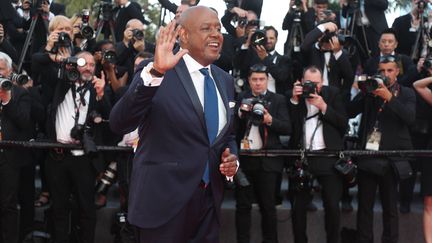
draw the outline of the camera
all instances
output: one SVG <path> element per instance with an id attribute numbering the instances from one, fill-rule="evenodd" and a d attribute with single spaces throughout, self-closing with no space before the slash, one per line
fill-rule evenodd
<path id="1" fill-rule="evenodd" d="M 288 176 L 290 180 L 290 189 L 296 192 L 309 191 L 313 188 L 312 187 L 313 178 L 312 174 L 308 171 L 307 166 L 306 158 L 296 160 L 294 165 L 292 166 L 288 172 Z"/>
<path id="2" fill-rule="evenodd" d="M 251 38 L 251 43 L 253 46 L 257 46 L 260 45 L 265 46 L 267 42 L 267 39 L 266 34 L 264 30 L 257 29 L 252 35 Z"/>
<path id="3" fill-rule="evenodd" d="M 97 148 L 93 138 L 92 129 L 95 124 L 97 124 L 93 121 L 95 120 L 92 116 L 93 111 L 91 112 L 90 112 L 84 124 L 80 124 L 76 123 L 70 132 L 70 135 L 73 139 L 81 142 L 83 146 L 84 152 L 87 155 L 93 156 L 97 151 Z"/>
<path id="4" fill-rule="evenodd" d="M 248 21 L 246 17 L 239 17 L 237 21 L 237 25 L 241 27 L 244 27 L 248 25 Z"/>
<path id="5" fill-rule="evenodd" d="M 335 36 L 337 37 L 340 44 L 343 45 L 347 44 L 352 42 L 352 36 L 349 35 L 345 35 L 334 32 L 330 32 L 326 30 L 324 33 L 323 37 L 320 39 L 319 43 L 329 43 L 331 39 Z"/>
<path id="6" fill-rule="evenodd" d="M 10 79 L 11 81 L 16 83 L 17 85 L 22 86 L 26 84 L 27 82 L 28 84 L 29 79 L 30 79 L 28 75 L 24 74 L 19 74 L 13 73 L 10 75 Z"/>
<path id="7" fill-rule="evenodd" d="M 388 78 L 382 75 L 378 74 L 372 76 L 362 75 L 358 77 L 358 86 L 360 90 L 364 93 L 370 93 L 378 88 L 380 83 L 387 85 L 388 81 Z"/>
<path id="8" fill-rule="evenodd" d="M 99 18 L 101 17 L 104 21 L 108 21 L 112 19 L 113 18 L 113 14 L 114 4 L 110 1 L 108 1 L 104 0 L 106 1 L 102 1 L 99 3 L 94 5 L 95 8 L 99 8 L 98 12 Z"/>
<path id="9" fill-rule="evenodd" d="M 86 65 L 86 62 L 84 58 L 71 57 L 67 57 L 60 65 L 60 67 L 58 71 L 57 77 L 60 79 L 65 80 L 70 82 L 74 82 L 78 80 L 80 77 L 80 73 L 78 70 L 78 66 L 82 67 Z"/>
<path id="10" fill-rule="evenodd" d="M 315 94 L 317 91 L 317 85 L 316 83 L 309 80 L 305 80 L 301 86 L 303 87 L 303 91 L 301 95 L 301 98 L 311 98 L 311 94 Z"/>
<path id="11" fill-rule="evenodd" d="M 52 50 L 51 49 L 52 53 L 57 53 L 59 49 L 59 48 L 64 47 L 68 48 L 72 46 L 72 40 L 68 33 L 64 32 L 59 32 L 58 35 L 58 41 L 54 43 L 54 46 Z"/>
<path id="12" fill-rule="evenodd" d="M 101 178 L 96 187 L 96 192 L 105 195 L 107 194 L 108 190 L 112 185 L 115 181 L 117 170 L 117 162 L 112 161 L 108 166 L 104 172 L 104 173 Z"/>
<path id="13" fill-rule="evenodd" d="M 357 169 L 357 165 L 355 165 L 350 157 L 343 157 L 336 161 L 336 162 L 334 166 L 335 169 L 342 175 L 344 179 L 350 187 L 354 186 L 356 182 Z"/>
<path id="14" fill-rule="evenodd" d="M 93 29 L 89 24 L 90 13 L 89 9 L 83 9 L 82 12 L 82 25 L 80 31 L 81 36 L 86 39 L 92 39 L 94 35 L 94 31 Z"/>
<path id="15" fill-rule="evenodd" d="M 240 109 L 244 114 L 245 117 L 250 121 L 252 125 L 258 126 L 261 125 L 264 119 L 264 111 L 269 104 L 268 103 L 264 98 L 263 95 L 257 96 L 259 97 L 246 98 L 241 101 Z"/>
<path id="16" fill-rule="evenodd" d="M 12 81 L 6 78 L 4 78 L 0 76 L 0 89 L 7 91 L 12 89 L 13 84 Z"/>
<path id="17" fill-rule="evenodd" d="M 431 68 L 432 68 L 432 56 L 428 56 L 430 57 L 426 57 L 424 61 L 423 66 L 422 65 L 423 70 L 427 71 L 428 70 Z"/>
<path id="18" fill-rule="evenodd" d="M 117 56 L 116 57 L 116 52 L 112 50 L 105 50 L 103 53 L 102 58 L 104 61 L 112 64 L 116 64 Z"/>
<path id="19" fill-rule="evenodd" d="M 144 32 L 142 30 L 138 29 L 134 29 L 132 30 L 133 38 L 135 38 L 137 40 L 143 40 L 144 38 Z"/>

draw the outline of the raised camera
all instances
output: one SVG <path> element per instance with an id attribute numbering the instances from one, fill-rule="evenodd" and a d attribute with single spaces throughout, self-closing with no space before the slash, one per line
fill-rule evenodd
<path id="1" fill-rule="evenodd" d="M 80 33 L 83 38 L 88 39 L 92 39 L 94 35 L 94 31 L 92 27 L 89 24 L 90 13 L 89 9 L 83 9 L 82 12 L 82 26 L 80 30 Z"/>
<path id="2" fill-rule="evenodd" d="M 138 29 L 133 29 L 132 31 L 133 37 L 137 40 L 143 40 L 144 38 L 144 32 L 142 30 Z"/>
<path id="3" fill-rule="evenodd" d="M 10 80 L 21 86 L 26 84 L 27 82 L 28 84 L 29 79 L 30 79 L 28 75 L 24 74 L 20 74 L 12 73 L 10 77 Z"/>
<path id="4" fill-rule="evenodd" d="M 53 53 L 57 53 L 59 49 L 59 48 L 64 47 L 68 48 L 72 46 L 72 40 L 68 33 L 64 32 L 59 32 L 58 35 L 58 41 L 54 43 L 54 46 L 52 50 Z"/>
<path id="5" fill-rule="evenodd" d="M 262 95 L 258 96 L 259 97 L 246 98 L 241 101 L 240 110 L 243 112 L 245 116 L 253 125 L 258 126 L 262 123 L 264 119 L 264 115 L 266 107 L 269 105 Z"/>
<path id="6" fill-rule="evenodd" d="M 81 67 L 86 65 L 86 62 L 84 58 L 70 57 L 64 60 L 61 64 L 61 66 L 58 72 L 58 78 L 72 82 L 73 82 L 77 81 L 80 77 L 80 73 L 77 69 L 79 65 Z"/>
<path id="7" fill-rule="evenodd" d="M 102 59 L 103 57 L 104 62 L 109 62 L 107 63 L 115 64 L 117 59 L 117 57 L 115 51 L 111 50 L 105 50 L 103 53 Z"/>
<path id="8" fill-rule="evenodd" d="M 388 78 L 382 75 L 378 74 L 373 76 L 362 75 L 358 77 L 358 86 L 360 90 L 364 93 L 370 93 L 377 89 L 381 83 L 385 84 L 385 86 L 388 82 Z"/>
<path id="9" fill-rule="evenodd" d="M 267 42 L 267 39 L 265 31 L 261 30 L 257 30 L 252 34 L 251 39 L 251 43 L 253 46 L 257 46 L 260 45 L 265 46 Z"/>
<path id="10" fill-rule="evenodd" d="M 8 79 L 0 77 L 0 89 L 4 90 L 8 91 L 6 90 L 11 90 L 13 85 L 12 81 Z"/>
<path id="11" fill-rule="evenodd" d="M 301 86 L 303 87 L 303 91 L 301 97 L 304 98 L 311 98 L 311 94 L 315 94 L 317 91 L 317 85 L 316 83 L 309 80 L 305 80 Z"/>

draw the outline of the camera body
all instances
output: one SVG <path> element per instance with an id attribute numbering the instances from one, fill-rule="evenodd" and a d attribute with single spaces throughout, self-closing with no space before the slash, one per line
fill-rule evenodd
<path id="1" fill-rule="evenodd" d="M 137 29 L 133 29 L 132 31 L 133 37 L 134 38 L 137 40 L 141 40 L 140 41 L 144 39 L 144 32 L 141 30 Z"/>
<path id="2" fill-rule="evenodd" d="M 104 61 L 105 62 L 111 63 L 112 64 L 116 64 L 117 58 L 116 52 L 112 50 L 105 50 L 103 53 L 102 58 Z"/>
<path id="3" fill-rule="evenodd" d="M 311 98 L 311 94 L 313 94 L 317 92 L 317 85 L 316 83 L 309 80 L 305 80 L 301 85 L 303 89 L 303 91 L 301 95 L 301 98 Z"/>
<path id="4" fill-rule="evenodd" d="M 356 182 L 357 170 L 357 165 L 353 163 L 352 159 L 349 157 L 343 157 L 336 161 L 334 168 L 342 175 L 344 179 L 350 187 L 354 186 Z"/>
<path id="5" fill-rule="evenodd" d="M 323 37 L 319 40 L 320 45 L 323 43 L 330 43 L 330 40 L 335 36 L 337 37 L 339 42 L 341 45 L 345 45 L 345 43 L 350 42 L 352 39 L 352 37 L 353 36 L 340 34 L 336 32 L 330 32 L 326 30 L 324 33 Z"/>
<path id="6" fill-rule="evenodd" d="M 58 35 L 58 41 L 54 43 L 54 45 L 51 51 L 53 53 L 57 53 L 59 49 L 59 48 L 63 47 L 68 48 L 72 47 L 72 40 L 68 33 L 64 32 L 59 32 Z"/>
<path id="7" fill-rule="evenodd" d="M 264 119 L 264 110 L 269 106 L 269 102 L 265 100 L 263 95 L 261 95 L 257 97 L 246 98 L 242 100 L 240 105 L 240 109 L 243 113 L 243 116 L 250 121 L 253 125 L 257 126 L 261 125 Z"/>
<path id="8" fill-rule="evenodd" d="M 60 79 L 65 80 L 70 82 L 74 82 L 78 80 L 79 79 L 81 75 L 78 69 L 78 66 L 85 66 L 86 64 L 85 60 L 84 58 L 70 57 L 64 60 L 60 65 L 57 76 Z"/>
<path id="9" fill-rule="evenodd" d="M 82 25 L 80 31 L 81 36 L 86 39 L 92 39 L 94 35 L 94 31 L 92 27 L 91 27 L 89 23 L 90 13 L 89 9 L 83 9 L 82 12 Z"/>
<path id="10" fill-rule="evenodd" d="M 294 166 L 291 167 L 288 173 L 288 176 L 290 180 L 290 189 L 294 191 L 295 192 L 310 191 L 312 189 L 313 175 L 308 171 L 307 166 L 306 158 L 302 159 L 296 160 Z"/>
<path id="11" fill-rule="evenodd" d="M 371 76 L 363 75 L 359 76 L 358 81 L 358 86 L 360 90 L 364 93 L 370 93 L 377 89 L 378 88 L 380 83 L 387 85 L 388 81 L 388 78 L 382 75 L 378 74 Z"/>
<path id="12" fill-rule="evenodd" d="M 432 56 L 428 56 L 430 57 L 425 58 L 422 68 L 425 71 L 430 70 L 428 69 L 432 68 Z"/>
<path id="13" fill-rule="evenodd" d="M 82 143 L 85 154 L 88 155 L 92 156 L 93 155 L 97 152 L 97 148 L 93 137 L 92 130 L 94 126 L 97 122 L 96 123 L 97 117 L 94 117 L 100 114 L 99 113 L 95 111 L 89 111 L 86 121 L 84 124 L 78 124 L 78 123 L 74 125 L 70 132 L 70 136 L 75 140 L 79 141 Z"/>
<path id="14" fill-rule="evenodd" d="M 265 30 L 258 29 L 252 34 L 251 39 L 251 44 L 254 46 L 259 46 L 257 45 L 265 46 L 267 42 L 267 39 Z"/>

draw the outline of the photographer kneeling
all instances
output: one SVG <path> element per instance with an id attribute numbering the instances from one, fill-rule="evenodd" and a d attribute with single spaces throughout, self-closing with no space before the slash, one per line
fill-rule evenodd
<path id="1" fill-rule="evenodd" d="M 328 86 L 323 86 L 323 79 L 321 70 L 315 66 L 309 66 L 304 70 L 302 82 L 298 81 L 295 83 L 289 103 L 290 115 L 293 121 L 293 132 L 290 143 L 293 149 L 318 150 L 343 150 L 343 138 L 347 125 L 347 120 L 344 103 L 342 101 L 342 96 L 336 87 Z M 305 172 L 300 174 L 296 177 L 290 175 L 290 186 L 289 190 L 292 204 L 292 219 L 294 238 L 296 243 L 307 243 L 306 226 L 306 220 L 307 206 L 310 200 L 310 191 L 311 187 L 307 184 L 310 179 L 306 178 L 299 178 L 299 176 L 303 177 L 303 174 L 311 174 L 315 176 L 322 187 L 322 196 L 325 214 L 325 227 L 327 235 L 326 240 L 327 243 L 339 242 L 340 212 L 339 203 L 342 196 L 343 184 L 343 178 L 335 168 L 335 158 L 326 158 L 310 157 L 301 161 L 302 164 L 298 164 L 294 171 L 301 169 Z M 294 185 L 301 180 L 302 185 Z"/>
<path id="2" fill-rule="evenodd" d="M 70 209 L 69 200 L 72 193 L 78 204 L 81 242 L 89 243 L 94 242 L 94 236 L 96 221 L 96 217 L 94 201 L 94 187 L 96 174 L 94 166 L 97 153 L 93 140 L 92 131 L 96 125 L 93 114 L 97 112 L 102 115 L 102 118 L 107 119 L 111 106 L 104 92 L 105 82 L 103 74 L 101 79 L 94 76 L 95 66 L 94 56 L 87 52 L 80 52 L 74 57 L 66 58 L 63 62 L 60 73 L 64 73 L 64 79 L 56 84 L 54 95 L 50 107 L 46 126 L 48 138 L 63 144 L 83 144 L 84 150 L 54 149 L 48 157 L 46 166 L 47 176 L 51 191 L 53 204 L 54 232 L 54 242 L 68 242 L 70 223 L 69 215 Z"/>
<path id="3" fill-rule="evenodd" d="M 261 64 L 255 64 L 250 69 L 249 78 L 249 84 L 252 91 L 245 91 L 239 95 L 238 119 L 238 128 L 237 137 L 241 139 L 241 149 L 281 149 L 282 145 L 279 139 L 279 135 L 290 135 L 291 129 L 286 102 L 284 97 L 267 90 L 268 78 L 268 72 L 267 67 Z M 264 242 L 277 242 L 277 223 L 275 203 L 275 190 L 278 177 L 282 171 L 285 160 L 281 157 L 254 157 L 240 156 L 240 167 L 243 171 L 251 185 L 247 187 L 239 186 L 236 189 L 236 220 L 237 242 L 250 242 L 251 210 L 253 201 L 251 200 L 255 197 L 259 205 L 262 218 L 261 224 L 263 239 Z"/>

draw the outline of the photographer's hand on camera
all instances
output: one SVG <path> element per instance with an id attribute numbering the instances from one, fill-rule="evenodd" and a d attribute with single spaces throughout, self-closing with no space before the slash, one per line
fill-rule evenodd
<path id="1" fill-rule="evenodd" d="M 303 88 L 300 81 L 298 80 L 294 83 L 292 91 L 292 95 L 291 99 L 292 103 L 297 104 L 298 104 L 300 97 L 301 96 L 303 92 Z"/>
<path id="2" fill-rule="evenodd" d="M 268 125 L 266 126 L 271 126 L 272 122 L 273 122 L 273 118 L 270 113 L 269 113 L 267 109 L 264 108 L 263 124 Z"/>
<path id="3" fill-rule="evenodd" d="M 7 104 L 7 102 L 8 104 L 11 98 L 11 92 L 10 90 L 0 89 L 0 100 L 3 105 Z"/>
<path id="4" fill-rule="evenodd" d="M 376 95 L 374 96 L 378 96 L 382 99 L 387 102 L 389 102 L 393 96 L 391 92 L 389 90 L 385 85 L 384 83 L 379 83 L 379 87 L 376 90 L 372 91 L 372 94 Z"/>
<path id="5" fill-rule="evenodd" d="M 318 108 L 321 112 L 321 113 L 325 114 L 327 110 L 327 105 L 326 103 L 320 95 L 316 93 L 312 94 L 309 95 L 312 97 L 307 99 L 310 104 Z"/>
<path id="6" fill-rule="evenodd" d="M 134 49 L 138 52 L 144 51 L 145 49 L 145 41 L 144 39 L 138 40 L 140 39 L 133 38 L 133 45 L 132 45 Z"/>
<path id="7" fill-rule="evenodd" d="M 261 45 L 255 45 L 257 46 L 253 46 L 253 47 L 257 54 L 260 59 L 263 60 L 268 56 L 268 53 L 265 47 Z"/>
<path id="8" fill-rule="evenodd" d="M 333 36 L 330 40 L 329 42 L 332 52 L 335 54 L 342 50 L 342 47 L 339 41 L 337 36 Z"/>
<path id="9" fill-rule="evenodd" d="M 245 18 L 246 17 L 248 12 L 245 10 L 238 7 L 235 7 L 231 9 L 230 12 L 235 14 L 239 17 L 241 18 Z"/>
<path id="10" fill-rule="evenodd" d="M 322 30 L 321 28 L 323 28 L 323 29 L 328 31 L 329 32 L 336 32 L 338 29 L 337 25 L 335 23 L 331 22 L 325 22 L 327 23 L 320 24 L 318 28 L 320 28 Z M 321 26 L 323 27 L 320 27 Z"/>
<path id="11" fill-rule="evenodd" d="M 50 6 L 48 1 L 44 1 L 41 3 L 41 7 L 40 10 L 45 14 L 49 14 L 50 12 Z"/>

